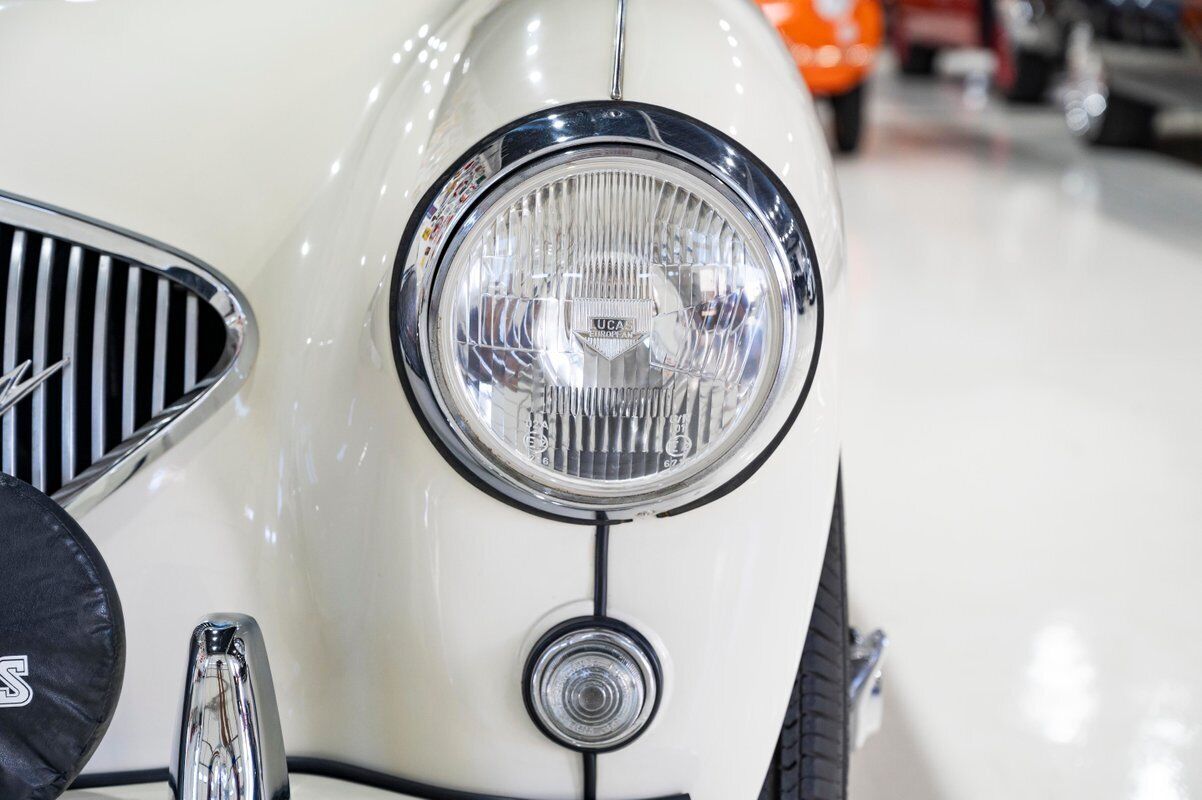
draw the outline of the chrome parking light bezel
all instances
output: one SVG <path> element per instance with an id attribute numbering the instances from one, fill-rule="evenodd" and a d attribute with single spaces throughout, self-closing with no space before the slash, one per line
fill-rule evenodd
<path id="1" fill-rule="evenodd" d="M 643 735 L 657 716 L 664 694 L 664 672 L 657 653 L 652 645 L 638 630 L 612 617 L 591 616 L 569 619 L 553 627 L 542 636 L 529 653 L 522 677 L 522 697 L 528 713 L 535 727 L 551 741 L 567 749 L 584 754 L 599 754 L 619 750 L 631 744 Z M 546 677 L 547 670 L 558 654 L 574 645 L 596 642 L 622 650 L 637 664 L 643 676 L 644 699 L 640 713 L 632 725 L 621 735 L 616 735 L 605 741 L 592 743 L 571 739 L 558 729 L 544 703 L 539 690 Z"/>

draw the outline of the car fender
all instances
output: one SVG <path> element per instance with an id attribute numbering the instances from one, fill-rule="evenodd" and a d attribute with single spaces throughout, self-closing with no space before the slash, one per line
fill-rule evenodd
<path id="1" fill-rule="evenodd" d="M 123 596 L 128 628 L 127 691 L 88 773 L 160 767 L 168 756 L 189 632 L 202 613 L 228 609 L 257 617 L 270 651 L 288 753 L 352 763 L 430 784 L 519 797 L 567 798 L 580 791 L 580 756 L 551 743 L 533 727 L 523 706 L 519 680 L 529 647 L 550 625 L 591 608 L 594 530 L 538 517 L 498 502 L 463 479 L 429 442 L 400 388 L 388 327 L 391 266 L 417 202 L 475 141 L 520 117 L 570 103 L 621 98 L 683 112 L 734 139 L 778 176 L 804 215 L 814 244 L 826 304 L 823 344 L 809 398 L 776 453 L 738 490 L 686 514 L 614 526 L 610 544 L 610 614 L 641 629 L 663 658 L 665 691 L 657 719 L 637 744 L 598 759 L 605 794 L 640 798 L 689 791 L 695 800 L 755 797 L 773 748 L 801 652 L 831 514 L 839 456 L 837 356 L 845 278 L 843 232 L 833 168 L 810 98 L 775 32 L 753 4 L 735 0 L 628 0 L 620 81 L 613 85 L 617 0 L 425 0 L 421 2 L 202 4 L 126 0 L 96 3 L 19 3 L 4 10 L 0 60 L 0 105 L 29 110 L 0 128 L 0 189 L 104 220 L 192 253 L 230 277 L 254 309 L 260 344 L 256 364 L 240 391 L 182 442 L 145 466 L 80 520 L 104 553 Z"/>

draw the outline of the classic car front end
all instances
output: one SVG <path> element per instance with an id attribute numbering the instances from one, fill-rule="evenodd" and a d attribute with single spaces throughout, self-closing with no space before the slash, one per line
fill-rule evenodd
<path id="1" fill-rule="evenodd" d="M 843 798 L 847 750 L 876 724 L 882 636 L 848 636 L 843 569 L 837 375 L 846 257 L 830 154 L 796 67 L 755 5 L 734 0 L 425 0 L 421 2 L 14 2 L 0 10 L 0 192 L 5 376 L 42 381 L 4 413 L 4 470 L 62 501 L 99 546 L 122 598 L 127 642 L 124 689 L 107 734 L 75 785 L 76 799 L 160 797 L 169 771 L 173 797 L 287 797 L 316 798 L 422 797 Z M 225 681 L 258 688 L 251 705 L 203 693 Z M 205 658 L 238 657 L 233 677 Z"/>

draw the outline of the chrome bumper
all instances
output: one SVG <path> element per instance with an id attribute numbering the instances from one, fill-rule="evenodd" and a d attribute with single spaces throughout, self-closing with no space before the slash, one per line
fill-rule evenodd
<path id="1" fill-rule="evenodd" d="M 883 660 L 889 641 L 885 633 L 879 629 L 865 636 L 852 628 L 851 638 L 849 689 L 849 738 L 852 749 L 858 749 L 875 733 L 880 729 L 883 717 Z"/>

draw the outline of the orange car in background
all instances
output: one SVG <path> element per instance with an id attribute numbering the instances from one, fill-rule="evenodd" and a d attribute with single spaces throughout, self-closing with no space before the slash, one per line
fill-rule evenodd
<path id="1" fill-rule="evenodd" d="M 866 83 L 884 34 L 884 15 L 881 0 L 758 0 L 763 10 L 781 33 L 806 82 L 815 96 L 829 98 L 834 112 L 835 142 L 841 152 L 851 152 L 857 148 L 861 137 Z"/>

